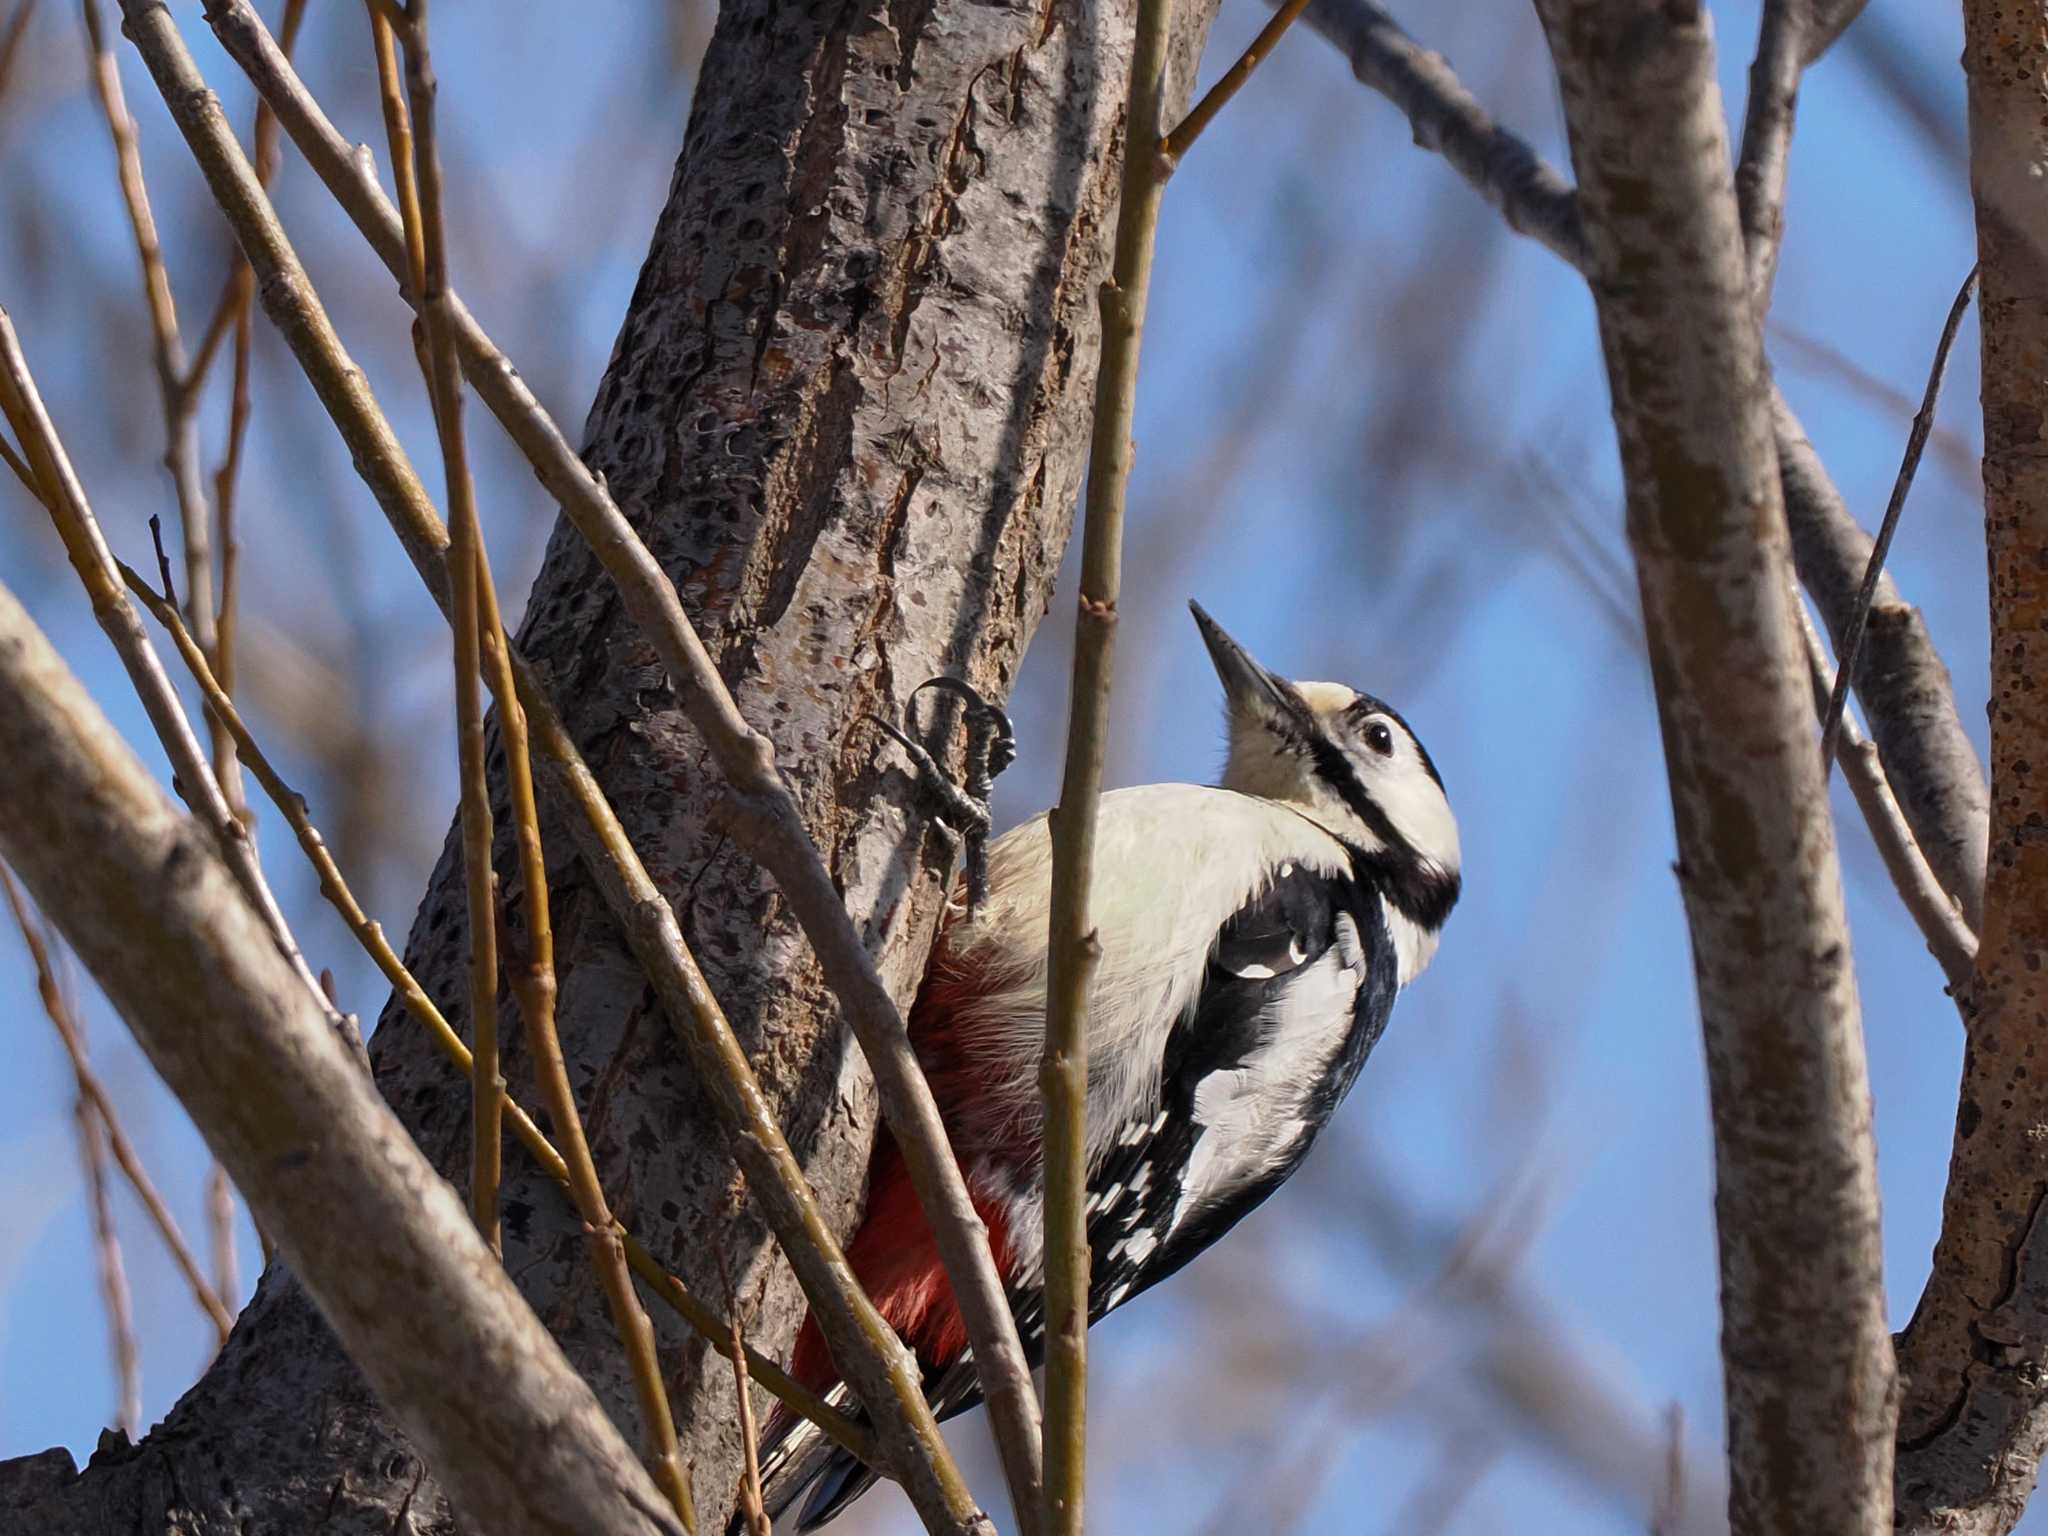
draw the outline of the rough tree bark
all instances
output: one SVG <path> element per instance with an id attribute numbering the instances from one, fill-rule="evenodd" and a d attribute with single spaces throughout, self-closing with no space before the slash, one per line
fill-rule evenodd
<path id="1" fill-rule="evenodd" d="M 906 779 L 865 716 L 894 712 L 927 676 L 960 673 L 1000 698 L 1048 601 L 1083 470 L 1097 339 L 1095 297 L 1112 228 L 1132 6 L 930 0 L 842 7 L 734 0 L 721 8 L 675 180 L 588 426 L 586 454 L 673 577 L 749 720 L 768 735 L 901 1003 L 907 1005 L 928 947 L 951 850 L 906 808 Z M 857 1210 L 874 1119 L 871 1089 L 776 891 L 719 831 L 720 783 L 594 560 L 558 525 L 519 636 L 681 920 L 826 1204 L 843 1226 Z M 216 1365 L 138 1448 L 110 1439 L 76 1480 L 37 1457 L 18 1465 L 40 1531 L 306 1529 L 384 1535 L 403 1506 L 419 1531 L 454 1530 L 448 1503 L 288 1274 L 272 1269 Z M 755 1344 L 787 1348 L 802 1300 L 736 1185 L 730 1156 L 625 946 L 562 838 L 552 840 L 563 1041 L 616 1210 L 700 1294 L 722 1298 L 728 1273 Z M 504 1202 L 507 1267 L 631 1438 L 636 1432 L 630 1385 L 569 1205 L 556 1188 L 508 1151 Z M 737 1459 L 730 1371 L 657 1310 L 683 1447 L 707 1524 L 732 1505 Z M 379 1084 L 439 1168 L 458 1175 L 467 1157 L 468 1090 L 395 1010 L 388 1008 L 373 1049 Z M 417 917 L 408 961 L 460 1026 L 465 941 L 459 848 L 449 840 Z M 1215 0 L 1196 0 L 1177 18 L 1170 102 L 1184 103 Z M 522 1056 L 506 1062 L 512 1091 L 536 1103 Z M 516 886 L 508 843 L 497 862 Z"/>
<path id="2" fill-rule="evenodd" d="M 2048 760 L 2048 698 L 2041 686 L 2048 607 L 2048 418 L 2042 380 L 2048 349 L 2048 210 L 2038 177 L 2048 138 L 2048 9 L 2038 0 L 1966 0 L 1964 53 L 1981 284 L 1983 463 L 1991 629 L 1991 844 L 1977 970 L 1962 999 L 1967 1041 L 1942 1231 L 1928 1285 L 1897 1347 L 1905 1389 L 1899 1434 L 1899 1528 L 1913 1532 L 2004 1533 L 2019 1521 L 2048 1445 L 2048 1236 L 2041 1219 L 2048 1192 L 2048 1078 L 2039 1063 L 2048 990 L 2048 839 L 2044 839 L 2040 764 Z"/>
<path id="3" fill-rule="evenodd" d="M 1630 0 L 1538 0 L 1561 86 L 1626 485 L 1628 541 L 1635 558 L 1670 787 L 1711 1096 L 1732 1532 L 1868 1536 L 1890 1524 L 1894 1377 L 1884 1306 L 1871 1104 L 1832 827 L 1817 750 L 1770 412 L 1768 378 L 1740 234 L 1707 10 L 1679 3 L 1649 11 Z"/>

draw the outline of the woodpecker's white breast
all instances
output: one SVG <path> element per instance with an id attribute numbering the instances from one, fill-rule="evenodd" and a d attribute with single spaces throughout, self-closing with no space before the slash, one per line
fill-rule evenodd
<path id="1" fill-rule="evenodd" d="M 1210 948 L 1224 923 L 1290 863 L 1335 876 L 1349 868 L 1344 846 L 1293 810 L 1270 801 L 1205 786 L 1162 784 L 1109 792 L 1100 804 L 1091 914 L 1103 947 L 1090 1001 L 1089 1127 L 1090 1165 L 1099 1162 L 1106 1140 L 1129 1122 L 1131 1108 L 1155 1101 L 1165 1038 L 1200 993 Z M 988 896 L 976 914 L 947 931 L 944 962 L 976 976 L 975 996 L 949 1022 L 962 1049 L 987 1073 L 987 1097 L 975 1107 L 979 1124 L 959 1127 L 963 1153 L 1037 1143 L 1040 1108 L 1037 1072 L 1044 1034 L 1051 858 L 1047 820 L 1040 815 L 990 844 Z"/>

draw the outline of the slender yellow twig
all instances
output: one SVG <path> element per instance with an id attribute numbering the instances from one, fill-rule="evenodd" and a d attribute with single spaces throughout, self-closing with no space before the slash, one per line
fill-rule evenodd
<path id="1" fill-rule="evenodd" d="M 428 382 L 445 468 L 450 540 L 447 557 L 452 615 L 462 840 L 470 946 L 469 993 L 473 1044 L 471 1198 L 474 1219 L 494 1252 L 503 1255 L 499 1213 L 503 1086 L 499 1063 L 494 828 L 486 769 L 481 638 L 483 543 L 461 419 L 461 383 L 455 368 L 446 365 L 431 304 L 426 321 L 431 338 Z M 371 7 L 377 67 L 389 124 L 404 125 L 406 115 L 391 32 L 384 13 Z M 424 254 L 417 275 L 424 291 L 437 293 L 447 285 L 436 194 L 432 232 L 415 236 L 409 243 Z M 423 123 L 419 157 L 434 194 L 439 192 L 429 116 Z M 527 894 L 545 936 L 545 882 Z M 393 125 L 393 144 L 413 148 L 409 131 Z M 430 78 L 414 110 L 432 113 Z M 409 56 L 418 57 L 421 44 L 414 40 Z M 509 711 L 500 711 L 503 731 Z"/>
<path id="2" fill-rule="evenodd" d="M 111 1100 L 85 1056 L 83 1044 L 59 987 L 49 951 L 31 920 L 11 873 L 0 865 L 0 894 L 4 894 L 30 955 L 42 1004 L 67 1054 L 80 1095 L 91 1104 L 105 1130 L 117 1164 L 142 1203 L 201 1308 L 214 1324 L 220 1342 L 224 1344 L 233 1325 L 233 1315 L 208 1280 L 122 1128 Z"/>
<path id="3" fill-rule="evenodd" d="M 490 828 L 479 669 L 481 649 L 492 665 L 524 891 L 527 949 L 515 983 L 532 1064 L 570 1172 L 570 1187 L 592 1240 L 592 1254 L 633 1375 L 653 1473 L 687 1531 L 696 1531 L 695 1514 L 651 1325 L 639 1301 L 587 1139 L 555 1026 L 556 979 L 546 871 L 524 711 L 518 701 L 477 511 L 462 425 L 463 384 L 447 306 L 447 250 L 426 0 L 412 0 L 404 39 L 406 96 L 411 118 L 430 380 L 448 483 L 451 539 L 448 556 L 458 672 L 458 713 L 462 738 L 465 858 L 470 861 L 472 952 L 481 951 L 490 925 Z M 475 1025 L 476 1184 L 478 1211 L 497 1247 L 495 1198 L 503 1092 L 494 1038 L 486 1040 L 483 987 L 477 983 Z M 380 73 L 388 56 L 382 12 L 375 14 Z"/>
<path id="4" fill-rule="evenodd" d="M 1285 0 L 1244 52 L 1176 126 L 1160 140 L 1159 149 L 1169 173 L 1213 119 L 1237 93 L 1307 7 L 1311 0 Z"/>
<path id="5" fill-rule="evenodd" d="M 1139 0 L 1126 118 L 1127 133 L 1112 275 L 1100 292 L 1103 336 L 1094 407 L 1067 747 L 1059 806 L 1052 812 L 1053 877 L 1046 1034 L 1040 1077 L 1045 1113 L 1045 1536 L 1080 1536 L 1085 1482 L 1086 1334 L 1089 1321 L 1091 1256 L 1086 1223 L 1088 1031 L 1089 994 L 1100 953 L 1090 900 L 1120 584 L 1122 523 L 1133 450 L 1131 435 L 1140 348 L 1159 211 L 1171 162 L 1162 152 L 1163 100 L 1171 21 L 1171 0 Z"/>
<path id="6" fill-rule="evenodd" d="M 424 308 L 425 254 L 416 178 L 412 134 L 398 62 L 393 25 L 388 7 L 375 0 L 366 0 L 372 27 L 380 101 L 404 241 L 405 270 L 399 275 L 416 307 Z"/>
<path id="7" fill-rule="evenodd" d="M 772 1536 L 772 1526 L 764 1508 L 760 1473 L 757 1429 L 752 1404 L 741 1319 L 741 1308 L 728 1274 L 726 1278 L 726 1302 L 733 1346 L 729 1356 L 734 1368 L 737 1419 L 743 1457 L 739 1494 L 739 1510 L 750 1536 Z M 721 1271 L 725 1267 L 721 1253 Z"/>
<path id="8" fill-rule="evenodd" d="M 549 782 L 575 810 L 567 819 L 592 878 L 652 981 L 665 1014 L 688 1048 L 699 1080 L 732 1133 L 735 1152 L 855 1392 L 877 1426 L 884 1459 L 929 1527 L 950 1532 L 979 1531 L 987 1526 L 934 1422 L 914 1361 L 857 1284 L 753 1073 L 751 1064 L 691 956 L 675 917 L 528 665 L 514 654 L 511 668 Z M 444 531 L 386 420 L 340 341 L 161 0 L 122 0 L 130 35 L 259 275 L 259 294 L 351 449 L 351 456 L 438 602 L 447 603 Z M 261 28 L 252 11 L 217 0 L 216 25 L 228 14 Z"/>
<path id="9" fill-rule="evenodd" d="M 472 1073 L 474 1056 L 388 941 L 381 926 L 362 909 L 310 815 L 304 798 L 283 779 L 209 669 L 178 612 L 138 573 L 124 563 L 118 566 L 125 583 L 170 635 L 209 708 L 222 714 L 242 762 L 285 819 L 318 878 L 320 891 L 394 990 L 396 996 L 446 1058 L 464 1075 Z M 875 1463 L 872 1436 L 782 1371 L 774 1362 L 749 1348 L 748 1369 L 771 1393 L 864 1461 Z M 731 1346 L 726 1322 L 686 1289 L 630 1232 L 617 1228 L 631 1268 L 683 1321 L 721 1353 Z M 570 1172 L 560 1154 L 516 1100 L 506 1099 L 505 1112 L 510 1131 L 551 1179 L 567 1187 Z"/>
<path id="10" fill-rule="evenodd" d="M 239 252 L 215 317 L 192 365 L 195 379 L 204 376 L 223 334 L 231 331 L 233 339 L 230 408 L 225 450 L 214 477 L 215 533 L 220 565 L 220 593 L 211 660 L 222 689 L 231 696 L 235 690 L 240 581 L 240 547 L 236 519 L 239 477 L 252 405 L 253 328 L 252 315 L 254 276 L 245 258 Z M 259 97 L 253 130 L 254 162 L 259 183 L 268 186 L 279 164 L 279 131 L 275 113 Z M 286 0 L 280 31 L 282 49 L 289 58 L 304 18 L 306 0 Z M 239 779 L 231 763 L 220 762 L 223 740 L 216 736 L 216 766 L 224 785 L 232 780 L 239 799 Z M 254 824 L 245 805 L 238 805 L 246 823 Z"/>

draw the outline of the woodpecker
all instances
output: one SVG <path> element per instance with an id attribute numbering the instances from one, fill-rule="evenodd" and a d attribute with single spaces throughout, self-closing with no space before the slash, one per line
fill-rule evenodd
<path id="1" fill-rule="evenodd" d="M 1435 765 L 1407 723 L 1385 702 L 1337 683 L 1288 681 L 1263 668 L 1197 604 L 1190 605 L 1224 690 L 1229 752 L 1218 787 L 1163 783 L 1106 793 L 1100 803 L 1092 906 L 1102 950 L 1090 1000 L 1087 1118 L 1090 1324 L 1172 1274 L 1234 1227 L 1296 1170 L 1384 1030 L 1397 993 L 1428 966 L 1460 889 L 1459 834 Z M 987 845 L 983 891 L 951 903 L 908 1023 L 1034 1365 L 1043 1358 L 1041 1054 L 1043 1042 L 1052 854 L 1047 818 L 1038 815 Z M 929 1401 L 941 1419 L 976 1405 L 980 1395 L 962 1321 L 900 1154 L 884 1129 L 873 1156 L 866 1213 L 845 1254 L 876 1306 L 918 1356 Z M 808 1532 L 830 1521 L 873 1483 L 877 1474 L 786 1412 L 770 1423 L 761 1465 L 767 1511 L 777 1516 L 807 1493 L 796 1528 Z M 806 1320 L 791 1363 L 794 1375 L 841 1407 L 851 1403 L 814 1320 Z"/>

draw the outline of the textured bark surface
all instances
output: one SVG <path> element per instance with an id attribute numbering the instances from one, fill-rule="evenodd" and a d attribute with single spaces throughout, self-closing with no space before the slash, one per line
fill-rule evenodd
<path id="1" fill-rule="evenodd" d="M 2048 244 L 2048 214 L 2037 173 L 2048 148 L 2048 6 L 2011 0 L 1965 0 L 1965 64 L 1969 94 L 1971 155 L 1980 265 L 1985 504 L 1991 629 L 1991 844 L 1977 972 L 1963 999 L 1967 1044 L 1942 1231 L 1930 1280 L 1898 1349 L 1905 1387 L 1899 1435 L 1898 1491 L 1901 1528 L 1919 1532 L 2003 1533 L 2020 1519 L 2048 1441 L 2048 1234 L 2041 1221 L 2048 1190 L 2048 1076 L 2041 1063 L 2048 1018 L 2048 838 L 2044 838 L 2042 764 L 2048 764 L 2048 693 L 2042 686 L 2048 627 Z"/>
<path id="2" fill-rule="evenodd" d="M 951 849 L 905 808 L 906 775 L 864 717 L 894 711 L 931 674 L 962 673 L 1000 698 L 1047 603 L 1083 469 L 1097 340 L 1095 286 L 1107 265 L 1132 14 L 1127 4 L 792 6 L 744 0 L 722 7 L 674 185 L 590 420 L 587 455 L 670 572 L 750 721 L 769 736 L 899 1000 L 907 1004 L 926 953 Z M 558 527 L 519 637 L 680 917 L 826 1205 L 843 1225 L 857 1211 L 873 1124 L 872 1092 L 774 889 L 722 836 L 717 778 L 592 557 Z M 419 1532 L 455 1529 L 446 1500 L 288 1275 L 271 1272 L 217 1364 L 141 1447 L 110 1446 L 39 1507 L 44 1531 L 307 1529 L 384 1536 L 402 1506 Z M 785 1349 L 803 1303 L 736 1185 L 729 1153 L 617 932 L 559 837 L 552 840 L 563 1041 L 617 1213 L 700 1294 L 723 1300 L 728 1272 L 757 1345 Z M 507 1267 L 631 1438 L 637 1431 L 625 1370 L 566 1198 L 508 1150 L 504 1212 Z M 731 1374 L 660 1310 L 652 1308 L 706 1525 L 731 1505 L 736 1472 Z M 467 1089 L 395 1010 L 388 1010 L 373 1047 L 380 1085 L 440 1169 L 459 1171 L 467 1154 Z M 460 1025 L 465 944 L 459 855 L 449 843 L 417 917 L 407 958 Z M 1183 102 L 1214 4 L 1200 0 L 1178 18 L 1169 101 Z M 522 1055 L 506 1063 L 513 1092 L 535 1103 Z M 501 845 L 498 862 L 516 912 L 514 863 Z"/>
<path id="3" fill-rule="evenodd" d="M 1627 516 L 1663 733 L 1713 1115 L 1732 1532 L 1868 1536 L 1890 1524 L 1893 1366 L 1884 1308 L 1871 1106 L 1832 828 L 1819 763 L 1769 408 L 1770 389 L 1744 261 L 1708 17 L 1702 7 L 1644 8 L 1630 0 L 1544 0 L 1539 6 L 1558 63 L 1627 489 Z"/>

